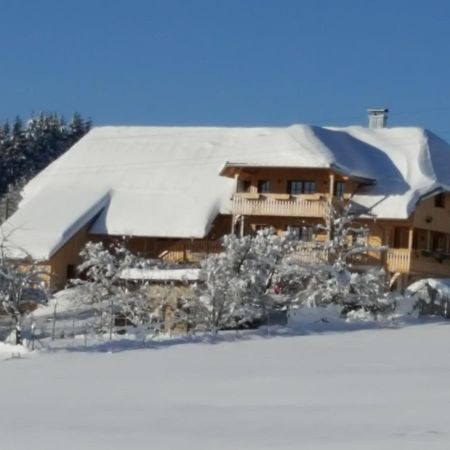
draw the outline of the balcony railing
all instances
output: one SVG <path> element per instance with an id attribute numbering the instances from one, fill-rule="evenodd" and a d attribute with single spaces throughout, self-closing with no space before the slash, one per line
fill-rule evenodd
<path id="1" fill-rule="evenodd" d="M 395 272 L 406 273 L 410 271 L 411 261 L 411 250 L 407 249 L 390 249 L 387 251 L 386 262 L 386 269 L 390 272 Z"/>
<path id="2" fill-rule="evenodd" d="M 315 196 L 299 196 L 293 199 L 280 199 L 276 197 L 268 196 L 265 198 L 259 198 L 255 199 L 236 194 L 233 199 L 232 206 L 233 215 L 279 216 L 302 217 L 324 217 L 326 213 L 326 201 L 323 197 Z"/>
<path id="3" fill-rule="evenodd" d="M 207 257 L 209 254 L 222 252 L 223 248 L 221 242 L 217 241 L 203 240 L 194 240 L 190 241 L 177 241 L 168 248 L 159 254 L 158 257 L 164 261 L 169 262 L 189 262 L 196 263 Z"/>
<path id="4" fill-rule="evenodd" d="M 388 249 L 386 253 L 372 252 L 365 254 L 355 255 L 350 261 L 354 268 L 366 266 L 376 266 L 380 267 L 383 263 L 387 271 L 393 273 L 405 273 L 414 272 L 428 274 L 433 274 L 443 276 L 450 276 L 450 259 L 443 260 L 430 256 L 424 256 L 421 251 L 405 249 Z M 159 258 L 168 262 L 186 262 L 197 263 L 209 255 L 209 254 L 222 252 L 223 248 L 220 241 L 196 240 L 191 241 L 177 241 L 164 251 L 159 254 Z M 305 246 L 300 247 L 292 256 L 299 261 L 305 264 L 321 264 L 329 261 L 329 251 L 314 247 L 311 243 L 311 247 Z"/>
<path id="5" fill-rule="evenodd" d="M 385 259 L 382 252 L 371 252 L 353 255 L 348 261 L 355 268 L 365 266 L 376 266 L 380 267 L 385 260 L 385 269 L 390 272 L 398 272 L 405 273 L 410 271 L 411 252 L 407 249 L 388 249 Z M 329 255 L 328 251 L 311 247 L 312 248 L 304 247 L 298 249 L 293 256 L 297 260 L 306 264 L 320 264 L 329 261 Z"/>
<path id="6" fill-rule="evenodd" d="M 322 264 L 328 262 L 329 254 L 328 250 L 319 249 L 312 247 L 303 246 L 298 249 L 292 254 L 292 258 L 296 261 L 300 262 L 304 264 Z"/>

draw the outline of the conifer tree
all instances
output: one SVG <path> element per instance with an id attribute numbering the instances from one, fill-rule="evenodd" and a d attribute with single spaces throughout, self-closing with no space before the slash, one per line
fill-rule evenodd
<path id="1" fill-rule="evenodd" d="M 64 118 L 55 114 L 41 113 L 34 115 L 25 123 L 17 116 L 12 126 L 7 122 L 0 126 L 0 223 L 13 213 L 18 203 L 19 194 L 24 184 L 62 154 L 88 132 L 92 125 L 91 121 L 83 118 L 80 114 L 75 113 L 70 122 L 66 123 Z"/>

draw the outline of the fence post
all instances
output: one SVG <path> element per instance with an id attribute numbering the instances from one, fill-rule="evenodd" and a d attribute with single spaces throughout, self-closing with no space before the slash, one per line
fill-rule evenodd
<path id="1" fill-rule="evenodd" d="M 110 318 L 109 337 L 109 341 L 113 340 L 112 339 L 112 335 L 114 323 L 114 306 L 113 299 L 111 299 L 110 304 Z"/>
<path id="2" fill-rule="evenodd" d="M 52 334 L 52 336 L 51 338 L 53 342 L 55 339 L 56 325 L 56 321 L 57 305 L 57 301 L 55 301 L 54 309 L 53 314 Z"/>
<path id="3" fill-rule="evenodd" d="M 74 346 L 75 342 L 75 327 L 76 315 L 73 316 L 72 325 L 72 346 Z"/>

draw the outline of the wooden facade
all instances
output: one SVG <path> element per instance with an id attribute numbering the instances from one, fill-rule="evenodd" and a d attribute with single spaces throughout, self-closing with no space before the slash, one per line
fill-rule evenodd
<path id="1" fill-rule="evenodd" d="M 313 241 L 326 238 L 314 231 L 317 225 L 325 222 L 329 204 L 334 198 L 348 199 L 370 180 L 347 177 L 329 169 L 269 168 L 246 167 L 223 170 L 222 175 L 235 178 L 236 190 L 231 202 L 233 214 L 217 216 L 208 235 L 201 239 L 142 237 L 128 237 L 127 244 L 134 253 L 151 258 L 157 258 L 173 263 L 197 263 L 207 255 L 221 251 L 221 237 L 231 231 L 243 235 L 256 232 L 260 228 L 271 226 L 281 233 L 289 227 L 298 227 L 302 235 L 299 239 Z M 384 220 L 380 218 L 366 218 L 359 221 L 370 229 L 369 245 L 374 246 L 386 245 L 389 249 L 383 254 L 375 253 L 359 259 L 358 265 L 381 265 L 395 277 L 412 278 L 424 276 L 450 276 L 450 194 L 438 194 L 433 197 L 420 201 L 413 215 L 405 220 Z M 62 288 L 80 262 L 79 253 L 85 242 L 102 240 L 107 243 L 118 237 L 89 234 L 89 225 L 81 230 L 52 256 L 49 263 L 53 276 L 53 285 L 57 288 Z M 317 250 L 304 248 L 299 256 L 305 261 L 315 261 L 326 256 L 317 254 Z"/>
<path id="2" fill-rule="evenodd" d="M 331 170 L 319 169 L 299 169 L 234 167 L 224 171 L 224 175 L 236 178 L 236 191 L 232 199 L 234 222 L 239 218 L 240 224 L 239 230 L 234 230 L 243 234 L 250 233 L 266 226 L 270 226 L 281 232 L 293 226 L 303 230 L 311 230 L 319 223 L 324 223 L 328 210 L 326 206 L 336 198 L 348 199 L 369 181 L 343 176 Z M 377 252 L 360 258 L 354 265 L 381 265 L 395 278 L 400 278 L 405 282 L 411 279 L 428 276 L 450 277 L 450 194 L 438 193 L 431 197 L 420 201 L 412 215 L 406 220 L 388 220 L 381 218 L 361 218 L 358 222 L 367 226 L 370 231 L 368 244 L 372 246 L 387 246 L 388 250 L 382 254 Z M 300 256 L 305 261 L 314 261 L 325 256 L 314 254 L 315 250 L 306 247 Z M 313 241 L 324 238 L 307 231 L 302 238 Z"/>

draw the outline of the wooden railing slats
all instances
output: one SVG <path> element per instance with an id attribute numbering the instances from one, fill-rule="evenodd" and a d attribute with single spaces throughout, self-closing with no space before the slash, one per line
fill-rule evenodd
<path id="1" fill-rule="evenodd" d="M 311 200 L 299 198 L 295 200 L 280 200 L 269 198 L 261 200 L 251 200 L 243 197 L 235 196 L 232 203 L 232 210 L 234 215 L 260 215 L 283 216 L 321 217 L 324 217 L 326 210 L 326 200 Z"/>

